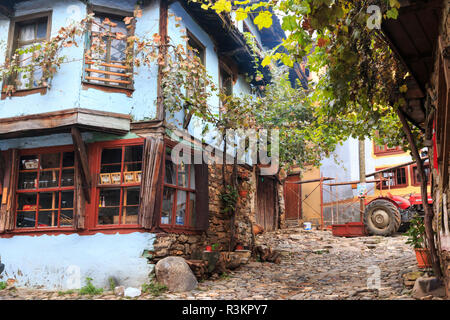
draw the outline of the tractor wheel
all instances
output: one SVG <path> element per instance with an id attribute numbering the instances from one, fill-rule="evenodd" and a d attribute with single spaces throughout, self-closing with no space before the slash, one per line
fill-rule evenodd
<path id="1" fill-rule="evenodd" d="M 379 200 L 375 200 L 368 204 L 365 211 L 364 216 L 364 224 L 368 230 L 369 234 L 373 235 L 390 236 L 399 229 L 401 222 L 401 216 L 399 211 L 397 207 L 391 202 L 386 200 L 381 199 Z"/>

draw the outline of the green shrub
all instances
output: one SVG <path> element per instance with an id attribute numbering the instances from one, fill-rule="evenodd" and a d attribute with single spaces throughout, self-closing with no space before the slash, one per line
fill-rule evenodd
<path id="1" fill-rule="evenodd" d="M 111 291 L 115 291 L 114 290 L 117 285 L 116 282 L 114 278 L 110 277 L 109 280 L 109 286 Z"/>
<path id="2" fill-rule="evenodd" d="M 91 281 L 94 279 L 87 277 L 86 280 L 86 286 L 82 287 L 79 291 L 80 294 L 83 295 L 97 295 L 103 293 L 103 289 L 101 288 L 97 288 L 93 285 Z"/>
<path id="3" fill-rule="evenodd" d="M 1 282 L 0 280 L 0 290 L 4 290 L 7 286 L 7 283 L 5 282 Z"/>
<path id="4" fill-rule="evenodd" d="M 164 292 L 167 290 L 167 286 L 159 283 L 157 282 L 151 281 L 150 283 L 142 285 L 142 292 L 146 293 L 150 293 L 154 296 L 159 296 Z"/>

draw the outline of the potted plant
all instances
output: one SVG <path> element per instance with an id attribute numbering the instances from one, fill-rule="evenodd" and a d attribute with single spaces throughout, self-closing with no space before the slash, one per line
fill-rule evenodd
<path id="1" fill-rule="evenodd" d="M 425 227 L 423 217 L 416 215 L 410 222 L 409 228 L 406 234 L 409 237 L 406 243 L 412 245 L 415 251 L 419 269 L 420 268 L 424 268 L 431 267 L 431 261 L 430 257 L 429 250 L 426 246 L 426 240 Z"/>

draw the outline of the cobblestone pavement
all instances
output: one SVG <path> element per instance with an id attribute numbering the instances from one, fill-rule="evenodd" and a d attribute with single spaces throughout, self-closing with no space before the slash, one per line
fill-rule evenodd
<path id="1" fill-rule="evenodd" d="M 296 300 L 309 299 L 353 299 L 357 300 L 380 299 L 410 299 L 410 289 L 403 287 L 402 274 L 417 270 L 414 252 L 405 242 L 407 238 L 399 234 L 392 237 L 371 237 L 349 238 L 333 237 L 330 231 L 305 231 L 299 228 L 290 228 L 271 233 L 267 233 L 257 237 L 258 244 L 264 244 L 282 252 L 282 264 L 264 263 L 253 261 L 217 279 L 202 281 L 196 290 L 186 293 L 174 293 L 166 292 L 157 297 L 145 293 L 136 299 L 292 299 Z M 10 290 L 7 289 L 0 291 L 0 299 L 124 299 L 109 292 L 93 297 L 81 296 L 76 293 L 66 294 L 55 292 L 18 288 Z M 372 285 L 377 285 L 377 279 L 381 289 L 373 289 Z"/>

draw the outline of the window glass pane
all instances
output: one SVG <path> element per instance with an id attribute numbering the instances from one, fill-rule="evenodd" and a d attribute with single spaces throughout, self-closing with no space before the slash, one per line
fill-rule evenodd
<path id="1" fill-rule="evenodd" d="M 54 169 L 52 170 L 40 171 L 39 180 L 39 188 L 43 189 L 48 188 L 53 188 L 58 187 L 59 179 L 59 169 Z"/>
<path id="2" fill-rule="evenodd" d="M 125 148 L 125 162 L 138 162 L 142 161 L 143 153 L 143 146 L 141 145 L 137 146 L 130 146 Z"/>
<path id="3" fill-rule="evenodd" d="M 24 24 L 20 26 L 19 35 L 19 40 L 22 41 L 27 41 L 34 40 L 35 38 L 35 23 L 32 23 L 28 24 Z"/>
<path id="4" fill-rule="evenodd" d="M 42 154 L 41 157 L 41 169 L 61 168 L 60 167 L 60 158 L 61 154 L 60 153 L 56 153 L 54 154 Z"/>
<path id="5" fill-rule="evenodd" d="M 163 202 L 162 206 L 161 223 L 164 224 L 171 224 L 172 222 L 172 210 L 174 202 L 175 189 L 165 187 L 163 193 Z"/>
<path id="6" fill-rule="evenodd" d="M 73 224 L 73 210 L 61 210 L 60 221 L 60 226 L 72 226 Z"/>
<path id="7" fill-rule="evenodd" d="M 114 164 L 121 163 L 122 159 L 122 148 L 119 148 L 115 149 L 104 149 L 102 152 L 101 164 Z"/>
<path id="8" fill-rule="evenodd" d="M 120 196 L 120 189 L 104 189 L 100 190 L 99 207 L 98 220 L 98 224 L 102 225 L 107 224 L 119 224 Z"/>
<path id="9" fill-rule="evenodd" d="M 101 173 L 119 173 L 120 175 L 121 170 L 122 152 L 122 148 L 117 148 L 119 149 L 105 149 L 102 151 L 101 168 Z"/>
<path id="10" fill-rule="evenodd" d="M 189 226 L 194 227 L 196 226 L 196 204 L 195 193 L 189 193 Z"/>
<path id="11" fill-rule="evenodd" d="M 73 209 L 74 207 L 74 191 L 65 191 L 61 192 L 61 209 Z"/>
<path id="12" fill-rule="evenodd" d="M 98 224 L 101 225 L 118 224 L 119 222 L 119 207 L 111 207 L 107 208 L 99 208 L 98 219 Z"/>
<path id="13" fill-rule="evenodd" d="M 176 172 L 176 168 L 173 162 L 170 160 L 166 158 L 165 163 L 165 183 L 173 185 L 177 184 L 176 183 L 176 175 L 175 177 Z"/>
<path id="14" fill-rule="evenodd" d="M 37 198 L 37 194 L 35 193 L 24 193 L 22 194 L 18 194 L 18 206 L 17 210 L 24 211 L 36 211 Z"/>
<path id="15" fill-rule="evenodd" d="M 17 214 L 16 227 L 19 228 L 34 228 L 36 223 L 35 220 L 36 213 L 34 212 L 22 212 L 18 211 Z"/>
<path id="16" fill-rule="evenodd" d="M 72 186 L 74 186 L 74 169 L 67 169 L 62 171 L 61 183 L 61 187 Z"/>
<path id="17" fill-rule="evenodd" d="M 19 179 L 18 188 L 19 190 L 34 189 L 36 188 L 37 178 L 37 172 L 22 172 L 20 173 L 19 174 Z"/>
<path id="18" fill-rule="evenodd" d="M 44 227 L 42 228 L 49 227 L 57 227 L 58 225 L 58 211 L 56 210 L 51 210 L 49 211 L 40 211 L 38 214 L 38 227 Z"/>
<path id="19" fill-rule="evenodd" d="M 188 187 L 189 169 L 189 165 L 187 165 L 182 162 L 178 166 L 178 186 L 187 187 Z"/>
<path id="20" fill-rule="evenodd" d="M 59 192 L 47 192 L 45 193 L 39 193 L 39 212 L 42 210 L 58 209 L 59 203 Z"/>
<path id="21" fill-rule="evenodd" d="M 128 188 L 124 189 L 124 199 L 123 204 L 124 206 L 131 205 L 135 205 L 135 206 L 139 205 L 139 198 L 140 188 L 138 187 L 134 187 L 136 188 Z"/>
<path id="22" fill-rule="evenodd" d="M 40 21 L 42 22 L 38 22 L 37 27 L 37 38 L 39 39 L 46 38 L 47 32 L 47 21 Z"/>
<path id="23" fill-rule="evenodd" d="M 184 191 L 178 190 L 177 193 L 177 198 L 176 217 L 176 225 L 183 225 L 185 224 L 186 214 L 186 192 Z"/>
<path id="24" fill-rule="evenodd" d="M 63 155 L 63 167 L 74 167 L 74 152 L 64 152 Z"/>

